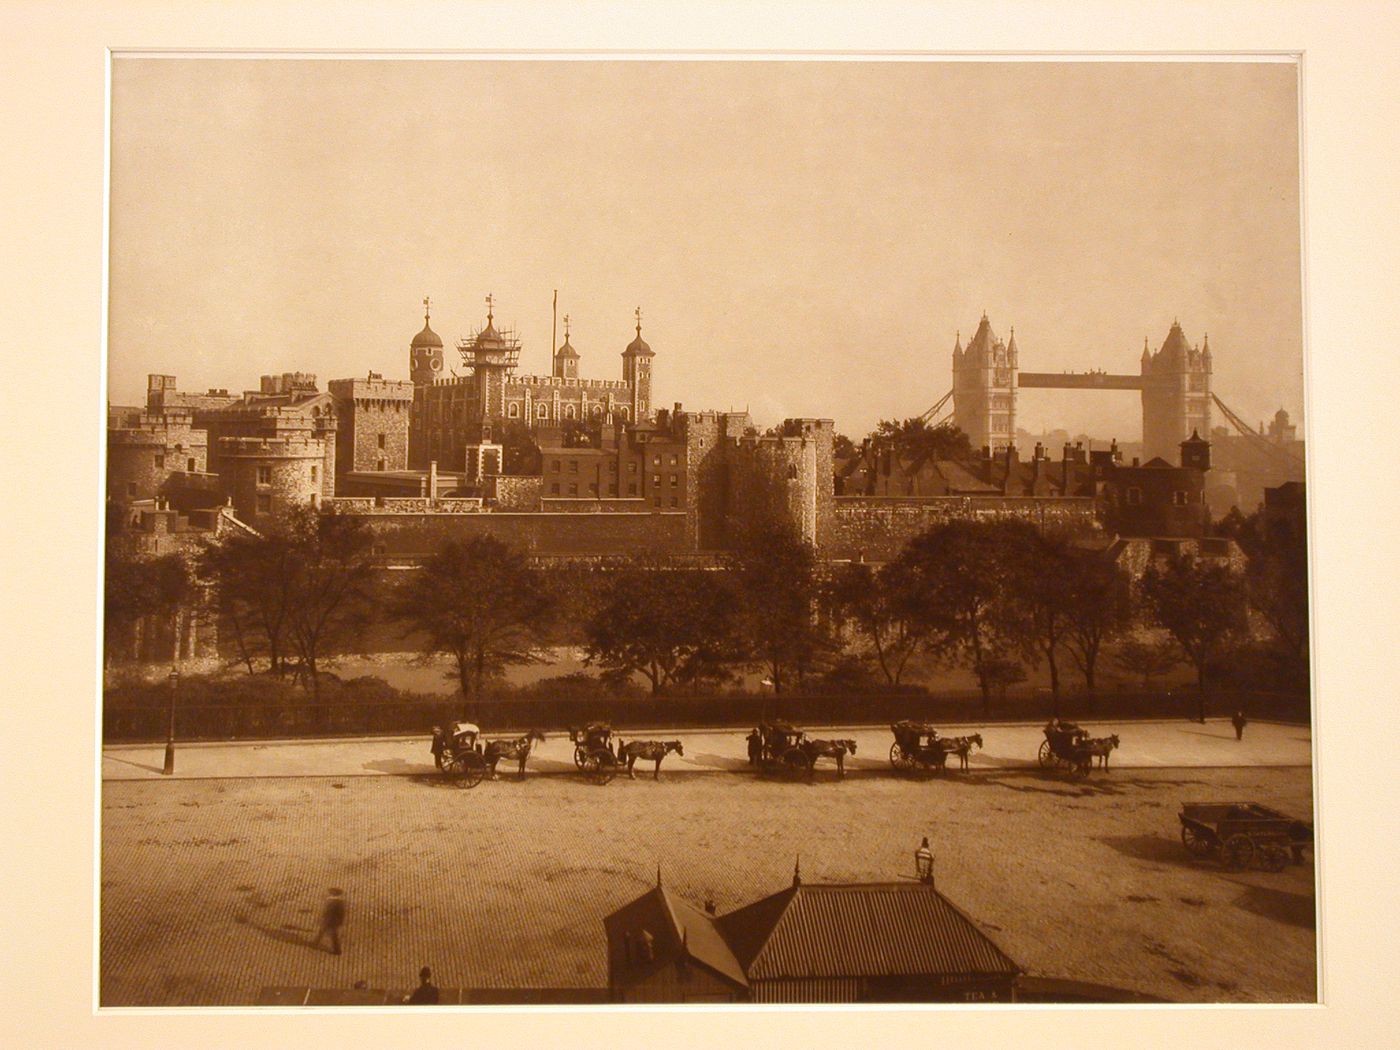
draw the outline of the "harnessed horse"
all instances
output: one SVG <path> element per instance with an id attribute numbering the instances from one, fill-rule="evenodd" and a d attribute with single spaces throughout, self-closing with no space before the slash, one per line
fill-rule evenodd
<path id="1" fill-rule="evenodd" d="M 856 742 L 852 739 L 825 740 L 821 739 L 810 739 L 805 741 L 800 745 L 810 756 L 812 763 L 809 767 L 809 776 L 811 775 L 816 759 L 820 757 L 835 757 L 838 769 L 838 776 L 844 776 L 844 756 L 848 753 L 852 755 L 856 754 Z"/>
<path id="2" fill-rule="evenodd" d="M 969 754 L 974 745 L 980 750 L 983 746 L 982 736 L 977 733 L 967 736 L 943 738 L 938 741 L 944 752 L 945 757 L 950 754 L 957 755 L 960 761 L 960 770 L 967 770 L 969 766 Z"/>
<path id="3" fill-rule="evenodd" d="M 496 740 L 488 741 L 485 746 L 484 756 L 493 780 L 497 778 L 497 763 L 503 759 L 518 761 L 518 778 L 523 778 L 527 759 L 535 742 L 543 743 L 546 739 L 544 733 L 536 729 L 530 729 L 524 736 L 511 740 Z"/>
<path id="4" fill-rule="evenodd" d="M 666 741 L 653 741 L 649 740 L 625 742 L 618 738 L 618 758 L 625 761 L 629 777 L 635 780 L 634 765 L 639 760 L 654 760 L 654 780 L 659 780 L 659 771 L 662 761 L 667 754 L 673 751 L 680 756 L 684 755 L 682 743 L 678 740 Z"/>

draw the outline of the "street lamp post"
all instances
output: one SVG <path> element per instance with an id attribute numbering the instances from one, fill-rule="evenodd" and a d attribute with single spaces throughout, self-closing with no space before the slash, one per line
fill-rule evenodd
<path id="1" fill-rule="evenodd" d="M 173 667 L 168 676 L 169 690 L 169 705 L 167 737 L 162 774 L 167 775 L 172 775 L 174 771 L 175 754 L 174 748 L 176 703 L 180 676 L 178 667 Z"/>
<path id="2" fill-rule="evenodd" d="M 933 869 L 934 865 L 934 857 L 929 845 L 928 837 L 924 836 L 920 847 L 915 853 L 915 859 L 916 875 L 919 881 L 931 886 L 934 881 Z"/>

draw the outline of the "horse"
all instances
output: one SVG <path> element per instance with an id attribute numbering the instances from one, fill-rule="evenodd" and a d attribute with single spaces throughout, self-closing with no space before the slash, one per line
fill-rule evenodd
<path id="1" fill-rule="evenodd" d="M 535 742 L 543 743 L 546 739 L 544 733 L 536 729 L 530 729 L 524 736 L 511 740 L 493 740 L 486 743 L 484 756 L 493 780 L 497 778 L 497 763 L 503 759 L 518 761 L 518 778 L 523 778 L 527 759 Z"/>
<path id="2" fill-rule="evenodd" d="M 1101 768 L 1107 770 L 1110 752 L 1119 746 L 1119 737 L 1115 734 L 1104 738 L 1089 738 L 1084 740 L 1077 750 L 1079 756 L 1084 761 L 1080 768 L 1092 768 L 1093 759 L 1098 757 Z"/>
<path id="3" fill-rule="evenodd" d="M 618 756 L 620 760 L 625 760 L 629 778 L 635 779 L 634 766 L 639 759 L 655 761 L 654 780 L 659 780 L 659 771 L 662 761 L 667 754 L 673 751 L 680 756 L 684 755 L 682 742 L 678 740 L 666 741 L 656 741 L 648 740 L 625 742 L 618 738 Z"/>
<path id="4" fill-rule="evenodd" d="M 844 756 L 848 753 L 854 755 L 856 751 L 856 741 L 852 739 L 824 740 L 820 739 L 810 739 L 805 741 L 800 745 L 808 754 L 812 760 L 808 770 L 809 777 L 813 770 L 816 759 L 820 757 L 835 757 L 838 768 L 838 776 L 844 776 Z"/>
<path id="5" fill-rule="evenodd" d="M 969 767 L 969 754 L 974 745 L 980 750 L 983 746 L 983 741 L 980 732 L 967 736 L 942 738 L 936 742 L 942 749 L 945 757 L 950 754 L 956 754 L 960 761 L 960 770 L 966 771 Z"/>

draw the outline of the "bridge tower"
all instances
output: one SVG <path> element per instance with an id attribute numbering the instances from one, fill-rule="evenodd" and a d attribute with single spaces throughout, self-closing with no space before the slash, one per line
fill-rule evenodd
<path id="1" fill-rule="evenodd" d="M 974 335 L 964 350 L 958 337 L 953 353 L 953 416 L 955 425 L 966 433 L 973 448 L 988 447 L 995 450 L 1015 444 L 1018 356 L 1013 327 L 1009 342 L 1005 343 L 994 334 L 985 311 Z"/>
<path id="2" fill-rule="evenodd" d="M 1150 352 L 1145 338 L 1141 362 L 1144 458 L 1157 456 L 1172 461 L 1182 443 L 1196 433 L 1208 439 L 1211 425 L 1211 387 L 1212 359 L 1207 335 L 1201 346 L 1191 348 L 1178 322 L 1174 322 L 1165 341 L 1155 353 Z"/>

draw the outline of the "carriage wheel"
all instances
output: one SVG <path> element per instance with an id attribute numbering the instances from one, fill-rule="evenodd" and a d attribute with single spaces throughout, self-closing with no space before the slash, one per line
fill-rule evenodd
<path id="1" fill-rule="evenodd" d="M 463 773 L 463 782 L 460 786 L 471 788 L 475 787 L 485 778 L 487 771 L 487 765 L 482 755 L 473 751 L 465 754 L 459 759 Z"/>
<path id="2" fill-rule="evenodd" d="M 908 758 L 904 754 L 899 743 L 896 742 L 892 745 L 889 753 L 891 766 L 897 770 L 907 769 L 908 765 Z"/>
<path id="3" fill-rule="evenodd" d="M 1038 754 L 1038 762 L 1041 767 L 1047 767 L 1057 763 L 1058 758 L 1052 751 L 1049 741 L 1046 740 L 1041 743 Z"/>
<path id="4" fill-rule="evenodd" d="M 436 767 L 440 771 L 445 771 L 451 764 L 451 753 L 443 749 L 434 755 Z"/>
<path id="5" fill-rule="evenodd" d="M 1221 858 L 1226 867 L 1234 870 L 1238 870 L 1248 867 L 1254 858 L 1255 844 L 1247 835 L 1237 834 L 1226 839 L 1221 848 Z"/>
<path id="6" fill-rule="evenodd" d="M 1182 824 L 1181 837 L 1184 846 L 1192 855 L 1203 856 L 1207 855 L 1212 851 L 1211 843 L 1197 831 L 1188 825 Z"/>
<path id="7" fill-rule="evenodd" d="M 1259 864 L 1265 871 L 1276 872 L 1282 871 L 1289 864 L 1289 853 L 1286 847 L 1275 843 L 1265 845 L 1260 851 Z"/>
<path id="8" fill-rule="evenodd" d="M 600 785 L 606 785 L 617 775 L 618 767 L 616 759 L 609 751 L 601 750 L 594 753 L 590 758 L 591 771 L 590 776 L 594 783 Z"/>
<path id="9" fill-rule="evenodd" d="M 577 745 L 574 754 L 574 760 L 576 767 L 582 770 L 586 765 L 586 755 Z"/>
<path id="10" fill-rule="evenodd" d="M 780 759 L 785 773 L 791 778 L 796 778 L 804 775 L 809 772 L 813 764 L 805 752 L 798 748 L 794 747 L 783 753 Z"/>

